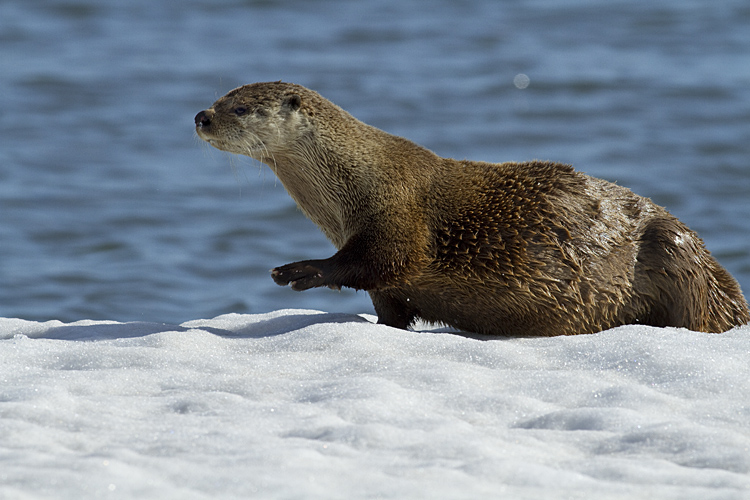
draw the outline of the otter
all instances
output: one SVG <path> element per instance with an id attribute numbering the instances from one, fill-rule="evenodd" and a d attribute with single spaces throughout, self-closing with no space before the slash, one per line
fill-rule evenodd
<path id="1" fill-rule="evenodd" d="M 443 158 L 410 141 L 365 124 L 314 91 L 292 83 L 270 82 L 246 85 L 233 90 L 194 117 L 198 136 L 220 150 L 248 156 L 270 166 L 305 215 L 318 225 L 339 251 L 329 258 L 290 263 L 271 270 L 273 281 L 298 291 L 316 287 L 348 287 L 369 292 L 380 323 L 405 330 L 418 319 L 484 335 L 503 336 L 545 336 L 592 333 L 627 324 L 681 327 L 702 332 L 722 332 L 750 321 L 747 303 L 736 280 L 714 259 L 696 233 L 652 201 L 618 185 L 580 173 L 568 165 L 543 161 L 491 163 Z"/>

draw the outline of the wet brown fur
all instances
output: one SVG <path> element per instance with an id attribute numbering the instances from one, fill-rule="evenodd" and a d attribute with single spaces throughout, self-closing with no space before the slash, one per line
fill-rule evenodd
<path id="1" fill-rule="evenodd" d="M 735 279 L 708 253 L 699 237 L 661 207 L 623 187 L 579 173 L 567 165 L 539 161 L 495 164 L 442 158 L 409 141 L 364 124 L 318 94 L 299 85 L 277 82 L 248 85 L 235 89 L 196 116 L 197 134 L 219 149 L 256 158 L 270 166 L 304 213 L 323 230 L 339 251 L 330 258 L 292 263 L 272 270 L 273 280 L 298 290 L 322 286 L 368 290 L 381 323 L 405 329 L 419 318 L 484 335 L 551 335 L 590 333 L 625 324 L 684 327 L 696 331 L 721 332 L 750 321 L 748 306 Z"/>

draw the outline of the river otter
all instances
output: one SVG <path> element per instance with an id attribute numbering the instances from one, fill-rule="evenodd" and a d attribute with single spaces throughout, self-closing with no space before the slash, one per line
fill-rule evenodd
<path id="1" fill-rule="evenodd" d="M 737 282 L 708 252 L 696 234 L 661 207 L 623 187 L 575 171 L 572 166 L 542 161 L 496 164 L 443 158 L 416 144 L 367 125 L 313 91 L 292 83 L 275 82 L 246 85 L 231 91 L 195 117 L 197 135 L 219 149 L 252 157 L 270 166 L 302 211 L 319 226 L 338 250 L 331 258 L 290 263 L 272 270 L 274 282 L 299 290 L 325 286 L 333 288 L 348 287 L 369 291 L 380 323 L 406 329 L 418 318 L 486 335 L 535 336 L 591 333 L 625 324 L 684 327 L 696 331 L 721 332 L 750 321 L 748 307 Z"/>

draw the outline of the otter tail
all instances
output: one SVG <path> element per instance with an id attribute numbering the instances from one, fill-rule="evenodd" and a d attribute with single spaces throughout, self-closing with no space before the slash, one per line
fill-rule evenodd
<path id="1" fill-rule="evenodd" d="M 669 215 L 649 220 L 642 234 L 635 272 L 635 293 L 646 305 L 644 313 L 639 319 L 642 323 L 657 326 L 684 327 L 694 331 L 718 333 L 750 322 L 750 314 L 747 303 L 736 280 L 717 262 L 705 247 L 702 240 L 691 230 Z"/>

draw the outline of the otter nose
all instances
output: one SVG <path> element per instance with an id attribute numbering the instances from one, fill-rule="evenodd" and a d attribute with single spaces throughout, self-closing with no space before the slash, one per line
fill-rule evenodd
<path id="1" fill-rule="evenodd" d="M 198 126 L 202 127 L 210 125 L 211 121 L 208 110 L 205 110 L 200 112 L 195 116 L 195 122 L 196 126 Z"/>

